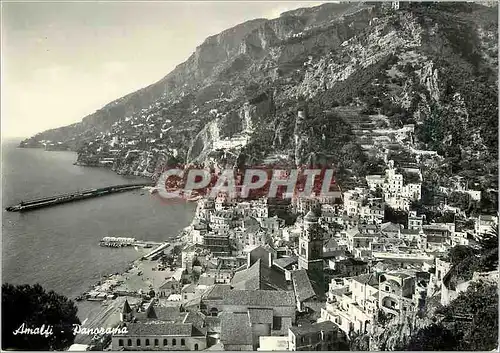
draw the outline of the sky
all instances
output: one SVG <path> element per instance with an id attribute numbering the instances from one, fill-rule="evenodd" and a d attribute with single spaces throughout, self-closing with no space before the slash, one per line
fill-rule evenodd
<path id="1" fill-rule="evenodd" d="M 238 2 L 223 1 L 215 2 L 121 2 L 117 1 L 99 2 L 4 2 L 0 3 L 2 20 L 1 65 L 1 128 L 2 138 L 17 137 L 28 137 L 45 130 L 78 122 L 85 116 L 92 113 L 113 100 L 160 80 L 164 76 L 189 57 L 205 38 L 245 21 L 256 18 L 276 18 L 283 12 L 302 7 L 317 6 L 323 2 L 258 1 Z"/>

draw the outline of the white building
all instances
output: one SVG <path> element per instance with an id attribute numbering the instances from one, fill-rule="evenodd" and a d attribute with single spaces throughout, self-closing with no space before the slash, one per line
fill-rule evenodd
<path id="1" fill-rule="evenodd" d="M 497 225 L 498 225 L 498 218 L 497 216 L 485 215 L 480 215 L 479 217 L 475 219 L 474 230 L 476 235 L 483 235 L 491 231 L 491 228 Z"/>
<path id="2" fill-rule="evenodd" d="M 370 190 L 376 190 L 377 188 L 381 188 L 383 192 L 384 200 L 389 206 L 395 209 L 408 211 L 411 201 L 421 199 L 421 183 L 409 183 L 405 185 L 403 175 L 399 173 L 397 173 L 394 167 L 394 163 L 392 160 L 388 162 L 389 167 L 385 172 L 385 176 L 379 175 L 369 175 L 365 177 Z M 418 174 L 421 177 L 420 171 Z"/>

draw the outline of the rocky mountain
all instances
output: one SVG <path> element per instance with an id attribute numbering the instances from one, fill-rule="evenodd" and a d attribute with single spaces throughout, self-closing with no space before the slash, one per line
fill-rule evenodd
<path id="1" fill-rule="evenodd" d="M 328 4 L 286 12 L 276 19 L 258 19 L 246 22 L 206 39 L 187 60 L 158 82 L 110 103 L 76 124 L 43 132 L 22 142 L 21 146 L 37 146 L 48 141 L 59 142 L 79 151 L 78 163 L 90 165 L 107 165 L 120 173 L 153 175 L 170 161 L 227 164 L 277 163 L 281 162 L 335 164 L 340 177 L 350 178 L 378 170 L 386 158 L 412 165 L 427 164 L 436 179 L 456 172 L 485 188 L 496 188 L 498 123 L 497 61 L 498 45 L 498 7 L 472 3 L 364 3 Z"/>

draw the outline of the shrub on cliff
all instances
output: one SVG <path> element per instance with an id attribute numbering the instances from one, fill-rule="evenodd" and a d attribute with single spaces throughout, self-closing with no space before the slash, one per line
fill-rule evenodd
<path id="1" fill-rule="evenodd" d="M 77 314 L 77 308 L 73 301 L 64 296 L 51 291 L 47 292 L 40 284 L 30 285 L 20 285 L 2 284 L 2 349 L 25 350 L 64 350 L 74 343 L 73 324 L 80 324 Z M 22 333 L 23 329 L 30 329 L 31 333 Z M 35 334 L 37 328 L 40 333 Z"/>
<path id="2" fill-rule="evenodd" d="M 420 330 L 419 330 L 416 335 L 412 336 L 405 350 L 416 351 L 439 351 L 456 350 L 458 345 L 458 340 L 454 333 L 443 326 L 439 324 L 433 324 Z"/>
<path id="3" fill-rule="evenodd" d="M 497 286 L 489 283 L 478 282 L 470 285 L 467 291 L 463 292 L 447 306 L 442 309 L 442 312 L 445 316 L 446 321 L 450 321 L 454 323 L 454 329 L 456 336 L 461 331 L 464 337 L 460 341 L 458 349 L 463 350 L 482 351 L 495 349 L 498 345 L 498 299 Z M 469 320 L 465 322 L 464 318 Z"/>
<path id="4" fill-rule="evenodd" d="M 470 285 L 467 291 L 463 292 L 448 305 L 437 310 L 435 314 L 442 315 L 441 323 L 435 323 L 420 329 L 410 337 L 408 344 L 397 349 L 404 350 L 417 350 L 421 351 L 450 350 L 483 351 L 490 351 L 498 346 L 498 303 L 497 286 L 489 283 L 475 282 Z"/>

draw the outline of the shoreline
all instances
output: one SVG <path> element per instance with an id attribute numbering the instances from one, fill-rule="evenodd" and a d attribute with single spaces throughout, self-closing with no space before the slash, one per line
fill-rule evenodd
<path id="1" fill-rule="evenodd" d="M 78 301 L 74 299 L 79 312 L 83 311 L 85 313 L 78 315 L 83 323 L 86 320 L 84 327 L 89 329 L 98 328 L 114 328 L 121 323 L 119 314 L 125 301 L 134 302 L 142 301 L 148 293 L 137 291 L 126 292 L 136 285 L 142 286 L 145 288 L 156 281 L 148 276 L 145 280 L 144 275 L 147 270 L 151 269 L 151 265 L 158 266 L 159 263 L 157 259 L 146 259 L 147 256 L 153 254 L 159 249 L 163 247 L 162 252 L 167 253 L 171 253 L 175 247 L 180 245 L 182 247 L 187 243 L 186 234 L 186 230 L 191 226 L 187 226 L 180 231 L 171 241 L 166 241 L 159 245 L 153 248 L 139 248 L 139 253 L 137 258 L 129 263 L 125 270 L 104 276 L 102 280 L 95 283 L 89 286 L 89 290 L 82 294 L 97 292 L 111 294 L 111 297 L 103 300 L 92 300 L 84 299 Z M 90 344 L 92 340 L 92 336 L 79 334 L 75 338 L 75 343 L 84 344 Z M 163 275 L 162 271 L 156 270 L 152 271 L 155 272 Z M 147 275 L 151 275 L 151 271 Z M 118 296 L 115 292 L 119 292 Z M 88 317 L 82 317 L 88 315 Z"/>

